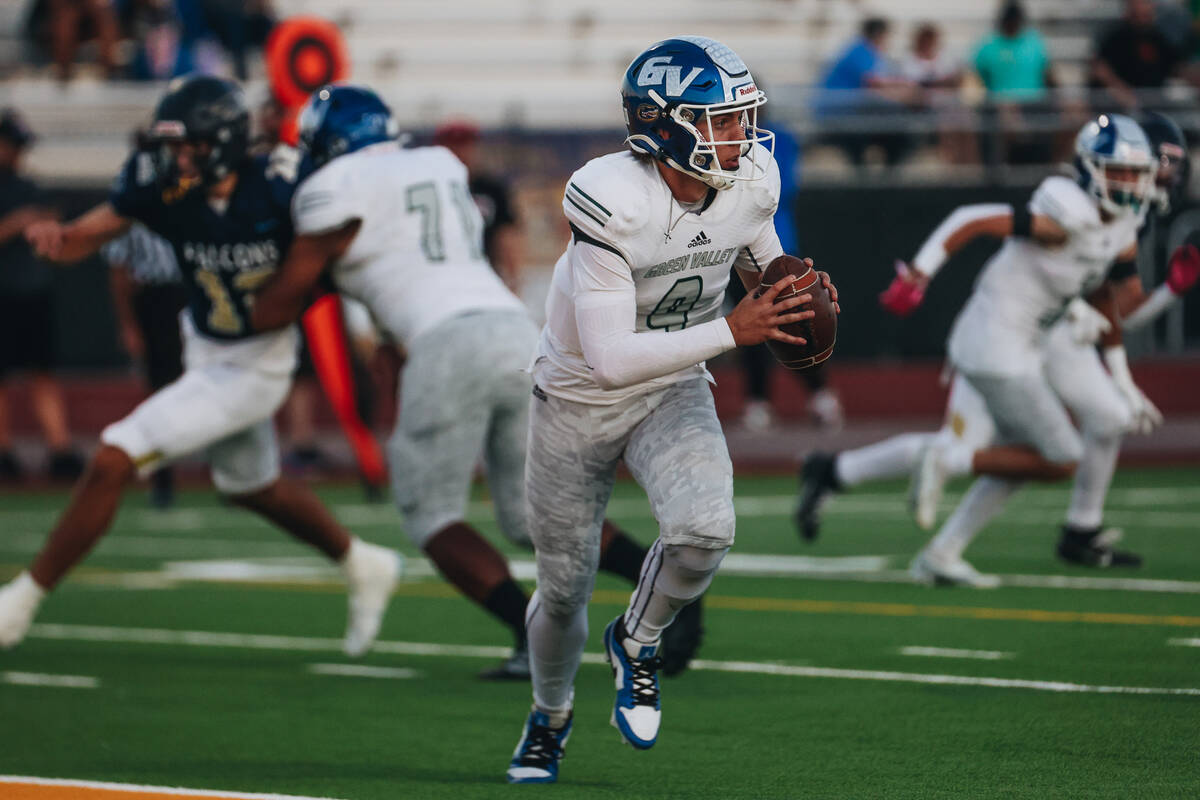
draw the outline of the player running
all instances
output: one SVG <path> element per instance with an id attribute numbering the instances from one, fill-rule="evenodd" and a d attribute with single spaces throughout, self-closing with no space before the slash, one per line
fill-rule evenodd
<path id="1" fill-rule="evenodd" d="M 734 538 L 732 468 L 702 362 L 727 350 L 772 339 L 799 344 L 778 326 L 813 315 L 796 309 L 809 294 L 771 305 L 787 278 L 759 297 L 747 296 L 726 318 L 719 312 L 732 265 L 750 289 L 757 287 L 760 270 L 783 253 L 773 223 L 781 179 L 771 153 L 772 134 L 756 126 L 756 109 L 766 101 L 741 59 L 725 46 L 708 38 L 688 36 L 659 41 L 632 61 L 621 88 L 630 149 L 592 160 L 570 177 L 562 203 L 573 237 L 556 265 L 534 371 L 526 483 L 539 582 L 527 614 L 534 701 L 506 775 L 511 783 L 555 782 L 573 718 L 573 684 L 588 634 L 587 609 L 598 562 L 601 524 L 620 460 L 646 491 L 660 529 L 627 610 L 608 625 L 602 637 L 618 691 L 610 720 L 626 742 L 641 750 L 655 745 L 660 721 L 658 657 L 661 635 L 678 612 L 703 594 Z"/>
<path id="2" fill-rule="evenodd" d="M 185 374 L 141 403 L 131 414 L 103 430 L 100 445 L 68 505 L 31 567 L 0 590 L 0 646 L 13 646 L 23 639 L 43 598 L 108 530 L 125 488 L 134 480 L 190 453 L 205 452 L 217 490 L 238 505 L 258 513 L 340 564 L 349 585 L 349 621 L 343 649 L 352 656 L 364 653 L 374 641 L 400 569 L 396 552 L 363 542 L 343 529 L 306 485 L 282 476 L 272 417 L 288 392 L 299 342 L 294 327 L 259 335 L 249 326 L 250 293 L 273 274 L 293 238 L 288 208 L 295 182 L 296 162 L 247 157 L 249 113 L 241 88 L 229 81 L 211 77 L 188 77 L 173 82 L 158 105 L 149 136 L 153 149 L 135 152 L 124 167 L 108 200 L 70 223 L 44 222 L 30 227 L 26 235 L 41 257 L 60 263 L 79 262 L 138 221 L 171 242 L 189 293 L 188 307 L 182 315 Z"/>
<path id="3" fill-rule="evenodd" d="M 512 630 L 516 643 L 512 657 L 482 678 L 527 680 L 530 676 L 525 631 L 526 594 L 510 573 L 506 558 L 464 519 L 477 457 L 482 450 L 500 529 L 511 542 L 531 548 L 525 504 L 524 478 L 531 382 L 527 371 L 538 334 L 521 301 L 507 288 L 483 256 L 483 221 L 469 193 L 466 167 L 445 147 L 402 148 L 391 111 L 371 89 L 337 84 L 316 91 L 300 115 L 300 145 L 315 172 L 302 183 L 292 204 L 297 238 L 285 263 L 257 297 L 251 318 L 256 329 L 268 330 L 294 321 L 325 273 L 340 292 L 365 303 L 382 329 L 403 346 L 408 356 L 401 378 L 400 413 L 388 450 L 395 497 L 404 519 L 404 531 L 452 584 Z M 646 550 L 607 522 L 601 556 L 605 568 L 635 581 Z M 700 619 L 694 614 L 686 625 L 675 625 L 671 650 L 681 671 L 700 643 Z"/>

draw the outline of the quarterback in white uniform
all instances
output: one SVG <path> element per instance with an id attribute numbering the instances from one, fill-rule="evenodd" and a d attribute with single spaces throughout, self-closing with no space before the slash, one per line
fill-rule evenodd
<path id="1" fill-rule="evenodd" d="M 537 552 L 538 584 L 527 614 L 534 702 L 506 775 L 511 782 L 553 782 L 572 723 L 573 683 L 587 636 L 587 607 L 597 567 L 600 525 L 621 459 L 648 495 L 660 528 L 627 611 L 608 625 L 603 638 L 618 692 L 611 719 L 626 742 L 641 750 L 653 746 L 659 729 L 658 650 L 661 634 L 679 610 L 701 596 L 734 538 L 732 468 L 702 362 L 734 347 L 772 339 L 800 343 L 778 327 L 812 314 L 795 310 L 809 295 L 771 305 L 786 279 L 756 299 L 752 293 L 725 319 L 719 312 L 732 265 L 755 288 L 760 270 L 783 252 L 773 226 L 780 179 L 771 154 L 772 134 L 755 126 L 756 108 L 766 101 L 741 60 L 726 47 L 710 39 L 687 36 L 656 43 L 631 62 L 622 87 L 629 151 L 596 158 L 574 174 L 567 184 L 563 205 L 573 238 L 556 265 L 536 361 L 526 473 L 531 532 Z"/>
<path id="2" fill-rule="evenodd" d="M 995 577 L 981 575 L 960 557 L 967 544 L 1025 480 L 1056 480 L 1075 474 L 1075 486 L 1058 552 L 1067 561 L 1100 566 L 1137 563 L 1136 556 L 1112 550 L 1112 542 L 1100 538 L 1103 502 L 1115 465 L 1121 436 L 1131 429 L 1146 430 L 1162 420 L 1157 410 L 1132 382 L 1121 346 L 1118 305 L 1127 309 L 1143 297 L 1136 269 L 1137 234 L 1153 191 L 1156 166 L 1148 140 L 1135 122 L 1122 116 L 1104 116 L 1084 127 L 1077 139 L 1080 181 L 1054 176 L 1041 184 L 1025 210 L 989 204 L 960 208 L 930 237 L 914 259 L 913 272 L 898 279 L 922 286 L 951 254 L 978 234 L 1008 235 L 1004 245 L 985 268 L 969 301 L 952 328 L 948 349 L 956 374 L 945 431 L 923 446 L 914 479 L 913 497 L 918 524 L 931 528 L 946 475 L 974 473 L 980 475 L 960 507 L 913 564 L 914 575 L 920 579 L 995 586 Z M 1105 346 L 1106 372 L 1093 345 L 1100 339 Z M 894 441 L 899 453 L 919 440 Z M 1072 424 L 1068 408 L 1079 422 L 1082 437 Z M 1105 315 L 1084 300 L 1085 296 L 1105 310 Z"/>

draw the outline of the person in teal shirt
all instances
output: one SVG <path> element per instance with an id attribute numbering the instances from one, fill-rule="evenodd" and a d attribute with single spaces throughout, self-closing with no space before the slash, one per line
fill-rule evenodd
<path id="1" fill-rule="evenodd" d="M 1019 2 L 1009 2 L 1002 8 L 996 31 L 982 42 L 975 55 L 974 64 L 984 85 L 993 99 L 1017 101 L 1037 100 L 1043 98 L 1048 88 L 1053 88 L 1056 84 L 1044 41 L 1038 31 L 1028 26 L 1024 9 Z"/>

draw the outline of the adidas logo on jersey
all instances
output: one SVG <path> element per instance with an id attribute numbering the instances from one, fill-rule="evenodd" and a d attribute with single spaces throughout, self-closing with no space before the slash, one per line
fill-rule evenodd
<path id="1" fill-rule="evenodd" d="M 689 249 L 694 247 L 710 245 L 712 242 L 703 231 L 701 231 L 692 239 L 687 246 Z"/>

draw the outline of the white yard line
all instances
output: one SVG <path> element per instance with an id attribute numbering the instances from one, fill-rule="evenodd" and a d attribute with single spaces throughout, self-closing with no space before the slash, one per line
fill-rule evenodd
<path id="1" fill-rule="evenodd" d="M 0 672 L 0 683 L 15 685 L 60 688 L 93 689 L 99 688 L 100 682 L 98 678 L 87 676 L 35 673 L 10 671 Z"/>
<path id="2" fill-rule="evenodd" d="M 949 685 L 1075 693 L 1200 696 L 1200 688 L 1127 687 L 1080 684 L 1067 682 L 827 668 L 759 662 L 701 660 L 691 662 L 691 669 L 768 675 Z M 30 635 L 37 638 L 223 647 L 293 651 L 340 650 L 341 641 L 336 639 L 111 627 L 40 624 L 33 626 Z M 373 652 L 426 656 L 502 658 L 509 654 L 509 648 L 406 642 L 376 642 Z M 585 653 L 584 663 L 605 664 L 607 659 L 600 653 Z"/>
<path id="3" fill-rule="evenodd" d="M 112 792 L 122 792 L 138 794 L 161 794 L 197 798 L 227 798 L 231 800 L 336 800 L 335 798 L 277 794 L 273 793 L 249 793 L 180 788 L 68 779 L 52 779 L 28 776 L 0 775 L 0 784 L 30 785 L 88 789 Z"/>
<path id="4" fill-rule="evenodd" d="M 984 660 L 1006 660 L 1015 657 L 1015 653 L 1002 651 L 976 650 L 920 646 L 906 646 L 899 649 L 899 653 L 906 656 L 927 657 L 952 658 Z"/>
<path id="5" fill-rule="evenodd" d="M 1168 644 L 1172 646 L 1195 647 L 1200 648 L 1200 638 L 1173 638 L 1168 641 Z"/>
<path id="6" fill-rule="evenodd" d="M 317 663 L 310 664 L 308 668 L 313 674 L 333 676 L 356 677 L 361 677 L 381 679 L 412 679 L 420 677 L 424 674 L 419 670 L 404 668 L 375 667 L 357 664 L 341 664 Z"/>

